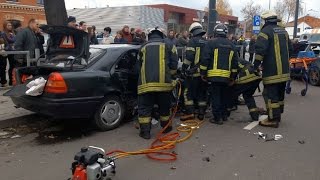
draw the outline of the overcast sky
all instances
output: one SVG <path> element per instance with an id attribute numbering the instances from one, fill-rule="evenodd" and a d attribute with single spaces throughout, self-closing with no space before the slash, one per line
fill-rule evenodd
<path id="1" fill-rule="evenodd" d="M 205 6 L 207 6 L 209 0 L 65 0 L 66 5 L 67 9 L 78 8 L 83 8 L 86 6 L 91 8 L 98 7 L 104 7 L 108 5 L 111 6 L 122 6 L 137 5 L 154 4 L 158 4 L 163 3 L 181 6 L 198 9 L 203 10 Z M 320 16 L 320 8 L 318 5 L 320 0 L 302 0 L 307 3 L 303 3 L 303 9 L 307 8 L 308 13 L 314 16 Z M 228 0 L 233 10 L 235 16 L 242 18 L 240 11 L 243 6 L 251 0 Z M 261 5 L 264 9 L 268 9 L 269 5 L 269 0 L 255 0 L 256 3 Z M 271 8 L 275 5 L 278 0 L 271 0 Z"/>

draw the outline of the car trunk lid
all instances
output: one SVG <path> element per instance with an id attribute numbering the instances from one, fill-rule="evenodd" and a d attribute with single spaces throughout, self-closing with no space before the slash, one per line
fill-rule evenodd
<path id="1" fill-rule="evenodd" d="M 52 63 L 62 61 L 70 61 L 71 59 L 71 64 L 78 60 L 83 60 L 87 62 L 90 56 L 89 52 L 89 48 L 90 44 L 88 33 L 84 31 L 77 29 L 65 26 L 50 26 L 46 25 L 41 27 L 44 32 L 50 35 L 50 39 L 48 41 L 48 45 L 46 53 L 46 63 Z"/>

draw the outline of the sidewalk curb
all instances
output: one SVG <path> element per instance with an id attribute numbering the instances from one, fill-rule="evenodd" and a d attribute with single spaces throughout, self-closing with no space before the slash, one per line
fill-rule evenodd
<path id="1" fill-rule="evenodd" d="M 7 119 L 1 120 L 0 121 L 0 129 L 1 129 L 13 126 L 18 125 L 25 123 L 27 123 L 28 120 L 31 120 L 29 118 L 37 114 L 35 113 L 30 113 L 32 114 L 24 115 L 23 115 Z"/>
<path id="2" fill-rule="evenodd" d="M 0 87 L 0 91 L 6 91 L 11 89 L 12 87 L 13 86 L 8 86 L 6 87 Z"/>

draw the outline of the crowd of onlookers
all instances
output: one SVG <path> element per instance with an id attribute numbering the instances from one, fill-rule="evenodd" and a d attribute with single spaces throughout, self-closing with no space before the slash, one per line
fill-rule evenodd
<path id="1" fill-rule="evenodd" d="M 3 23 L 3 28 L 0 34 L 0 47 L 1 51 L 29 51 L 31 58 L 35 58 L 35 49 L 39 49 L 42 56 L 44 52 L 43 44 L 45 43 L 45 39 L 39 27 L 39 23 L 36 19 L 32 19 L 28 21 L 28 25 L 26 28 L 22 28 L 21 24 L 19 23 L 14 24 L 8 20 Z M 0 54 L 0 86 L 7 86 L 7 83 L 12 86 L 12 70 L 16 67 L 26 66 L 25 55 L 8 55 Z M 9 82 L 7 82 L 7 78 L 6 72 L 7 62 L 9 62 L 9 70 L 8 72 Z"/>
<path id="2" fill-rule="evenodd" d="M 79 29 L 85 31 L 89 34 L 90 40 L 90 44 L 141 44 L 145 43 L 147 39 L 146 34 L 145 32 L 138 28 L 137 29 L 133 28 L 130 29 L 130 27 L 126 25 L 120 30 L 115 33 L 115 35 L 112 34 L 112 30 L 109 26 L 104 28 L 104 32 L 100 33 L 96 33 L 96 27 L 94 26 L 87 27 L 87 26 L 86 22 L 82 21 L 78 24 L 77 25 L 76 18 L 71 16 L 68 19 L 68 26 L 71 27 Z"/>

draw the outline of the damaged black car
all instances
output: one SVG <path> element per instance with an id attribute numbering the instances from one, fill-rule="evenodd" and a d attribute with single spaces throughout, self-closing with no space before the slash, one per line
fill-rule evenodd
<path id="1" fill-rule="evenodd" d="M 102 131 L 110 130 L 118 127 L 127 115 L 131 115 L 135 106 L 137 97 L 137 84 L 138 78 L 137 57 L 140 46 L 112 44 L 110 45 L 97 45 L 89 46 L 88 34 L 80 30 L 63 26 L 43 26 L 41 30 L 50 35 L 45 61 L 36 66 L 18 68 L 14 70 L 14 87 L 4 95 L 10 96 L 14 104 L 19 107 L 35 112 L 57 118 L 69 119 L 72 118 L 88 118 L 92 119 L 94 124 Z M 43 88 L 39 90 L 38 95 L 30 95 L 25 92 L 32 90 L 27 85 L 40 78 L 45 80 Z"/>

